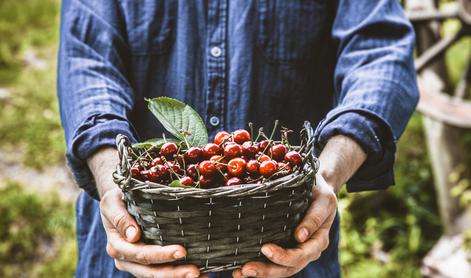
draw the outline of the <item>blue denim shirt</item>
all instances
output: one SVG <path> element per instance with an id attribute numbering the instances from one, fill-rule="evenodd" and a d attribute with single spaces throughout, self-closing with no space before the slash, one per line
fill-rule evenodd
<path id="1" fill-rule="evenodd" d="M 102 146 L 114 146 L 117 133 L 125 134 L 134 141 L 160 136 L 163 129 L 148 110 L 144 98 L 166 95 L 179 99 L 191 105 L 201 114 L 211 135 L 222 129 L 233 130 L 247 126 L 247 122 L 270 129 L 276 118 L 285 126 L 298 131 L 305 119 L 316 125 L 316 145 L 319 152 L 330 137 L 337 134 L 344 134 L 356 140 L 368 154 L 368 159 L 347 185 L 349 192 L 385 188 L 394 183 L 392 170 L 396 143 L 416 105 L 418 98 L 413 62 L 414 33 L 397 0 L 308 0 L 279 0 L 241 1 L 215 0 L 193 1 L 151 0 L 64 0 L 62 11 L 58 90 L 61 114 L 67 145 L 67 160 L 80 186 L 92 197 L 98 198 L 93 178 L 86 164 L 86 159 Z"/>

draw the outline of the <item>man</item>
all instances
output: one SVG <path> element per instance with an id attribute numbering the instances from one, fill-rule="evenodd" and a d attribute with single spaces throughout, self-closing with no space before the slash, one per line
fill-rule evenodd
<path id="1" fill-rule="evenodd" d="M 128 277 L 129 273 L 138 277 L 197 277 L 202 274 L 192 265 L 173 267 L 159 265 L 185 255 L 186 251 L 182 246 L 146 246 L 139 243 L 140 231 L 134 219 L 126 212 L 119 189 L 112 183 L 111 175 L 118 161 L 115 145 L 116 134 L 125 134 L 134 141 L 159 136 L 163 130 L 146 107 L 144 98 L 166 95 L 188 103 L 202 115 L 211 136 L 221 129 L 232 130 L 245 127 L 250 120 L 257 126 L 271 126 L 276 119 L 289 128 L 300 128 L 305 119 L 317 125 L 316 139 L 321 165 L 313 195 L 314 201 L 294 235 L 299 244 L 296 248 L 286 250 L 272 244 L 263 245 L 262 251 L 272 263 L 249 262 L 240 269 L 210 277 L 290 277 L 339 277 L 341 272 L 338 260 L 339 220 L 336 216 L 336 194 L 345 182 L 349 192 L 383 189 L 394 183 L 392 170 L 396 143 L 417 103 L 418 96 L 413 64 L 414 33 L 397 0 L 230 1 L 226 0 L 184 1 L 158 0 L 63 0 L 58 86 L 62 119 L 68 148 L 67 158 L 79 185 L 87 192 L 81 194 L 77 202 L 77 235 L 79 246 L 77 277 Z"/>

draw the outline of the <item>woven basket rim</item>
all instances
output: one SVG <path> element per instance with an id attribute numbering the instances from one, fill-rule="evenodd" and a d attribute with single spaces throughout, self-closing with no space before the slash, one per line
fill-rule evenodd
<path id="1" fill-rule="evenodd" d="M 223 197 L 234 197 L 258 194 L 264 192 L 269 193 L 280 189 L 299 186 L 294 181 L 308 178 L 315 175 L 319 168 L 319 160 L 314 155 L 313 131 L 310 123 L 306 121 L 300 135 L 304 138 L 304 145 L 299 147 L 304 150 L 305 156 L 303 160 L 304 167 L 291 174 L 273 180 L 269 180 L 260 184 L 243 184 L 232 186 L 221 186 L 214 188 L 191 188 L 171 187 L 161 184 L 148 181 L 142 181 L 132 178 L 129 170 L 131 166 L 129 159 L 128 150 L 131 146 L 130 141 L 127 136 L 120 134 L 116 137 L 116 143 L 118 150 L 120 161 L 115 172 L 113 174 L 113 178 L 116 184 L 121 188 L 123 192 L 130 191 L 139 191 L 150 194 L 157 194 L 172 197 L 176 199 L 188 197 L 200 198 Z"/>

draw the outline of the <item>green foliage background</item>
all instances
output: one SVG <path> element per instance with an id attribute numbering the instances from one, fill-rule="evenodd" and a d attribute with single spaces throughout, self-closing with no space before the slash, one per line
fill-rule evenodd
<path id="1" fill-rule="evenodd" d="M 396 185 L 387 191 L 352 194 L 341 192 L 339 206 L 341 213 L 341 261 L 345 277 L 420 277 L 419 268 L 421 259 L 441 235 L 441 229 L 437 208 L 431 170 L 425 146 L 420 116 L 415 114 L 399 144 L 396 168 Z M 65 150 L 59 118 L 55 89 L 56 55 L 57 48 L 59 0 L 1 0 L 0 8 L 0 88 L 6 88 L 9 93 L 0 98 L 0 149 L 22 149 L 22 159 L 25 166 L 37 168 L 64 163 L 63 155 Z M 0 277 L 12 277 L 23 276 L 25 269 L 30 277 L 70 277 L 75 270 L 76 251 L 73 204 L 61 201 L 53 191 L 43 194 L 32 193 L 23 185 L 0 180 Z M 456 82 L 470 57 L 468 51 L 471 46 L 471 40 L 467 39 L 449 51 L 446 56 L 452 80 Z M 39 67 L 25 57 L 31 53 L 44 64 Z M 451 32 L 457 28 L 457 22 L 449 22 L 444 32 Z M 463 139 L 471 147 L 471 134 L 466 132 Z M 50 251 L 44 256 L 45 248 Z"/>

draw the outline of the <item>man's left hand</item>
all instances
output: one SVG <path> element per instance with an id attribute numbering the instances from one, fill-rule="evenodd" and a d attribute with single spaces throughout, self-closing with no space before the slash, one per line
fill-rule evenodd
<path id="1" fill-rule="evenodd" d="M 337 198 L 332 186 L 329 185 L 319 173 L 316 177 L 317 184 L 313 186 L 313 201 L 311 205 L 308 209 L 304 218 L 295 231 L 295 238 L 299 243 L 296 248 L 290 249 L 286 249 L 271 243 L 263 245 L 261 251 L 271 262 L 267 263 L 261 262 L 248 262 L 240 269 L 234 271 L 233 276 L 237 278 L 242 277 L 289 277 L 300 271 L 309 263 L 319 258 L 324 250 L 328 247 L 329 241 L 329 231 L 336 214 Z"/>

